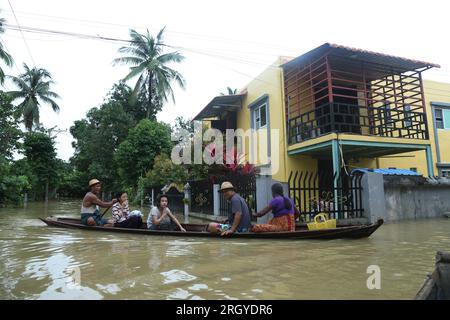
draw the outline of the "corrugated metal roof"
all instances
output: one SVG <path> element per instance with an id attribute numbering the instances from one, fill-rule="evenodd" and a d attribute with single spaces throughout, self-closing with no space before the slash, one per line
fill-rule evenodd
<path id="1" fill-rule="evenodd" d="M 385 169 L 381 168 L 375 169 L 363 168 L 360 168 L 352 170 L 352 173 L 357 172 L 368 173 L 366 172 L 380 173 L 384 175 L 397 175 L 418 176 L 422 176 L 422 175 L 414 171 L 403 169 Z"/>
<path id="2" fill-rule="evenodd" d="M 235 111 L 241 107 L 243 97 L 248 93 L 245 92 L 240 94 L 230 95 L 217 96 L 212 99 L 192 120 L 199 120 L 215 116 L 221 113 L 226 110 Z"/>
<path id="3" fill-rule="evenodd" d="M 407 70 L 413 70 L 425 67 L 440 67 L 440 65 L 433 63 L 396 56 L 357 48 L 330 43 L 326 43 L 313 49 L 302 55 L 282 65 L 282 67 L 288 67 L 311 57 L 320 56 L 332 48 L 334 54 L 347 56 L 356 59 L 376 63 L 395 66 Z"/>
<path id="4" fill-rule="evenodd" d="M 351 47 L 341 45 L 332 43 L 329 43 L 330 47 L 343 49 L 348 51 L 361 53 L 371 55 L 383 57 L 395 59 L 398 59 L 410 62 L 416 64 L 421 64 L 427 66 L 435 67 L 440 68 L 440 65 L 433 63 L 412 59 L 381 53 L 362 49 Z"/>

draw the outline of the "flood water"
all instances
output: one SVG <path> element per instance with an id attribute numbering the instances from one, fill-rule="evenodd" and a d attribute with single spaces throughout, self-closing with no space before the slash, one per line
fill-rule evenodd
<path id="1" fill-rule="evenodd" d="M 450 219 L 440 219 L 413 221 L 383 225 L 370 238 L 355 240 L 242 240 L 115 234 L 49 227 L 37 219 L 46 215 L 75 216 L 79 210 L 79 201 L 50 202 L 47 207 L 40 203 L 32 203 L 26 208 L 0 208 L 0 299 L 412 299 L 428 274 L 433 270 L 436 250 L 450 250 Z M 371 265 L 378 265 L 381 271 L 381 289 L 368 290 L 366 283 L 368 277 L 367 268 Z"/>

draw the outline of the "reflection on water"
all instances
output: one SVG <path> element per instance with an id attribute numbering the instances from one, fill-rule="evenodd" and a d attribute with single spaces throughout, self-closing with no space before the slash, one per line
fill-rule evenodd
<path id="1" fill-rule="evenodd" d="M 45 204 L 31 204 L 26 208 L 13 209 L 9 208 L 0 209 L 0 298 L 5 299 L 411 299 L 434 266 L 434 258 L 436 250 L 450 250 L 450 219 L 423 220 L 384 225 L 368 239 L 322 241 L 202 239 L 185 237 L 180 238 L 101 233 L 78 230 L 47 227 L 36 218 L 47 215 L 72 216 L 78 212 L 79 203 L 66 201 Z M 370 290 L 366 288 L 367 268 L 371 265 L 378 265 L 381 269 L 381 290 Z"/>

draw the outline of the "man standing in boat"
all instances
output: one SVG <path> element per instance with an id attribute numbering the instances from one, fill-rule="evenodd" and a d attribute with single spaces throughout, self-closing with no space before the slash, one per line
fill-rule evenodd
<path id="1" fill-rule="evenodd" d="M 101 189 L 101 183 L 98 179 L 93 179 L 89 181 L 89 186 L 90 190 L 85 196 L 82 202 L 81 213 L 81 223 L 90 226 L 113 226 L 113 221 L 101 218 L 99 207 L 106 208 L 110 207 L 119 200 L 113 199 L 109 202 L 105 202 L 101 201 L 98 197 L 100 193 Z"/>

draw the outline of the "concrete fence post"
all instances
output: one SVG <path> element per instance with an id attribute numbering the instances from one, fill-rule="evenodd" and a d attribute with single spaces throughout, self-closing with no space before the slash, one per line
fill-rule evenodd
<path id="1" fill-rule="evenodd" d="M 219 216 L 220 206 L 220 195 L 218 191 L 219 191 L 220 185 L 218 184 L 214 184 L 213 187 L 213 215 L 215 216 Z"/>
<path id="2" fill-rule="evenodd" d="M 191 199 L 190 191 L 190 187 L 189 183 L 185 183 L 187 184 L 184 187 L 184 213 L 185 219 L 188 219 L 189 215 L 189 206 Z"/>
<path id="3" fill-rule="evenodd" d="M 257 211 L 261 211 L 265 207 L 268 205 L 272 198 L 271 186 L 275 183 L 281 183 L 283 186 L 284 195 L 289 197 L 288 190 L 288 184 L 286 183 L 277 181 L 272 179 L 271 176 L 256 176 L 256 191 Z M 265 215 L 265 216 L 257 218 L 257 223 L 267 223 L 273 216 L 272 212 Z"/>

